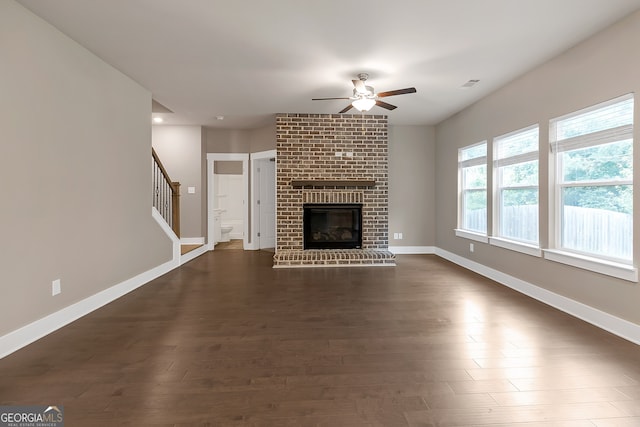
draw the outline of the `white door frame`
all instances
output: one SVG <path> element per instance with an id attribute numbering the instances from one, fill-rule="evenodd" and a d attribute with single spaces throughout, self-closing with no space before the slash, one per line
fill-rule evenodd
<path id="1" fill-rule="evenodd" d="M 268 158 L 276 158 L 277 153 L 275 149 L 250 154 L 251 171 L 252 177 L 250 185 L 251 189 L 251 220 L 252 228 L 251 226 L 252 234 L 251 243 L 248 249 L 259 250 L 259 242 L 255 231 L 260 229 L 260 224 L 258 223 L 257 206 L 257 201 L 259 196 L 256 192 L 255 180 L 258 175 L 257 172 L 257 167 L 258 163 L 256 160 Z M 276 243 L 277 241 L 277 227 L 275 228 L 276 234 Z M 277 161 L 276 163 L 276 180 L 277 178 Z"/>
<path id="2" fill-rule="evenodd" d="M 207 153 L 207 181 L 208 189 L 207 193 L 208 199 L 207 208 L 207 242 L 208 250 L 214 250 L 213 211 L 216 194 L 216 190 L 214 184 L 214 161 L 242 161 L 243 179 L 243 185 L 244 191 L 243 198 L 244 202 L 243 217 L 243 248 L 247 250 L 249 237 L 248 228 L 249 224 L 248 211 L 249 192 L 248 171 L 248 167 L 249 153 Z"/>

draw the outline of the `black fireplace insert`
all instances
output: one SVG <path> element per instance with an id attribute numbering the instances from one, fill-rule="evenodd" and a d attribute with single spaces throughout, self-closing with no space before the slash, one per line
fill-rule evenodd
<path id="1" fill-rule="evenodd" d="M 360 249 L 362 245 L 362 204 L 304 204 L 303 224 L 304 236 L 304 249 Z"/>

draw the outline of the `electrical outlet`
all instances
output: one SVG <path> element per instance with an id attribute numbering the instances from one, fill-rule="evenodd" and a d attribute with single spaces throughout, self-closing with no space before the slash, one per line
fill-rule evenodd
<path id="1" fill-rule="evenodd" d="M 403 239 L 403 233 L 398 233 L 398 239 L 401 240 Z"/>
<path id="2" fill-rule="evenodd" d="M 471 242 L 469 248 L 470 252 L 474 252 L 474 244 L 472 243 Z"/>
<path id="3" fill-rule="evenodd" d="M 61 293 L 61 280 L 59 279 L 55 279 L 57 280 L 52 281 L 52 297 Z"/>
<path id="4" fill-rule="evenodd" d="M 394 239 L 398 239 L 398 233 L 394 233 L 393 236 Z"/>

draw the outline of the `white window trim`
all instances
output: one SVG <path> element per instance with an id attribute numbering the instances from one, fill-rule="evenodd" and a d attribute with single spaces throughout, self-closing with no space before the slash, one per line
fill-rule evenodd
<path id="1" fill-rule="evenodd" d="M 487 156 L 486 155 L 484 156 L 478 157 L 461 161 L 459 163 L 459 168 L 465 168 L 482 165 L 486 165 L 487 160 Z"/>
<path id="2" fill-rule="evenodd" d="M 488 169 L 488 157 L 487 154 L 469 159 L 464 160 L 460 160 L 460 155 L 463 151 L 484 145 L 486 154 L 488 151 L 488 141 L 485 140 L 468 146 L 458 148 L 458 200 L 457 225 L 459 227 L 463 224 L 464 208 L 464 196 L 466 191 L 477 191 L 484 190 L 487 194 L 487 209 L 488 207 L 488 189 L 486 186 L 482 188 L 464 189 L 462 183 L 462 172 L 464 168 L 484 165 Z M 473 230 L 468 230 L 456 227 L 455 231 L 457 236 L 464 237 L 470 239 L 487 243 L 488 241 L 487 233 L 483 233 Z M 485 240 L 478 240 L 478 236 L 483 237 Z M 459 235 L 458 232 L 459 232 L 465 235 Z M 488 181 L 488 171 L 487 169 L 487 179 Z"/>
<path id="3" fill-rule="evenodd" d="M 548 260 L 594 272 L 621 279 L 638 283 L 638 271 L 636 267 L 620 263 L 570 252 L 554 249 L 544 249 L 544 258 Z"/>
<path id="4" fill-rule="evenodd" d="M 576 150 L 623 141 L 632 138 L 633 132 L 633 125 L 625 125 L 614 128 L 607 129 L 557 141 L 554 141 L 551 146 L 552 152 L 556 153 Z M 555 131 L 555 122 L 553 128 Z"/>
<path id="5" fill-rule="evenodd" d="M 633 139 L 633 129 L 634 123 L 561 140 L 555 140 L 557 122 L 634 98 L 635 94 L 631 93 L 549 120 L 549 141 L 552 155 L 550 165 L 549 188 L 550 204 L 548 213 L 549 217 L 549 226 L 552 231 L 551 247 L 543 250 L 545 259 L 634 282 L 638 282 L 638 276 L 637 269 L 631 265 L 632 259 L 628 264 L 611 260 L 592 254 L 586 255 L 568 250 L 562 247 L 561 238 L 562 231 L 561 206 L 562 189 L 568 187 L 600 186 L 615 185 L 633 185 L 633 180 L 599 180 L 562 182 L 559 176 L 561 167 L 559 154 L 565 152 L 629 139 Z"/>
<path id="6" fill-rule="evenodd" d="M 629 185 L 633 185 L 633 180 L 625 179 L 621 179 L 617 180 L 595 180 L 573 181 L 558 184 L 559 187 L 581 187 L 604 186 L 612 186 Z"/>
<path id="7" fill-rule="evenodd" d="M 539 160 L 539 153 L 536 149 L 536 151 L 532 151 L 512 156 L 494 160 L 494 168 L 512 165 L 515 164 L 524 163 L 536 160 L 540 161 Z"/>
<path id="8" fill-rule="evenodd" d="M 598 109 L 603 108 L 634 98 L 634 93 L 627 93 L 627 94 L 610 99 L 606 101 L 595 104 L 581 109 L 576 111 L 571 112 L 553 119 L 554 122 L 562 121 L 562 120 L 580 115 Z"/>
<path id="9" fill-rule="evenodd" d="M 566 257 L 576 257 L 581 260 L 587 260 L 598 263 L 603 263 L 606 265 L 622 266 L 629 269 L 632 260 L 626 261 L 615 259 L 610 259 L 603 255 L 598 256 L 595 254 L 583 253 L 579 251 L 573 251 L 562 246 L 561 232 L 562 214 L 562 209 L 558 209 L 555 220 L 558 225 L 555 237 L 555 247 L 549 249 L 551 252 L 561 254 Z M 559 184 L 555 187 L 559 190 L 555 199 L 558 207 L 562 208 L 561 198 L 563 188 L 582 187 L 613 186 L 626 185 L 633 185 L 633 180 L 594 180 L 592 181 L 579 181 Z M 566 262 L 568 264 L 579 267 L 580 266 Z M 584 267 L 593 271 L 600 272 L 590 268 Z"/>
<path id="10" fill-rule="evenodd" d="M 533 256 L 538 257 L 542 257 L 542 251 L 540 247 L 533 244 L 529 244 L 524 242 L 512 240 L 504 238 L 498 237 L 490 237 L 489 242 L 491 245 L 511 250 Z"/>
<path id="11" fill-rule="evenodd" d="M 462 229 L 454 229 L 456 237 L 460 237 L 484 243 L 488 243 L 489 239 L 487 235 L 485 234 L 471 231 Z"/>
<path id="12" fill-rule="evenodd" d="M 502 219 L 501 210 L 502 193 L 505 189 L 509 190 L 526 189 L 534 189 L 538 191 L 538 207 L 540 202 L 540 190 L 539 185 L 540 179 L 539 132 L 540 124 L 535 124 L 530 126 L 510 132 L 506 134 L 493 138 L 492 148 L 495 156 L 492 171 L 494 177 L 493 181 L 494 189 L 492 193 L 493 213 L 493 228 L 492 235 L 489 239 L 489 243 L 496 246 L 520 252 L 534 256 L 541 257 L 541 250 L 539 246 L 534 243 L 515 240 L 500 235 L 501 223 Z M 499 168 L 517 164 L 530 162 L 533 161 L 538 161 L 538 185 L 524 185 L 500 186 Z M 511 136 L 528 132 L 534 129 L 538 129 L 538 148 L 530 151 L 501 158 L 497 158 L 497 148 L 500 141 Z M 538 218 L 538 227 L 540 223 L 540 218 Z M 540 237 L 538 234 L 538 241 Z"/>

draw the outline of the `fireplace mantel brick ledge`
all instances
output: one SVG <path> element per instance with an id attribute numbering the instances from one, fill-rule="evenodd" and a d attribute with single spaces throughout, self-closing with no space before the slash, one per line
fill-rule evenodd
<path id="1" fill-rule="evenodd" d="M 366 266 L 395 266 L 395 255 L 390 251 L 370 249 L 320 249 L 318 250 L 280 250 L 274 256 L 274 268 L 309 267 L 314 267 L 323 266 L 327 267 Z"/>

